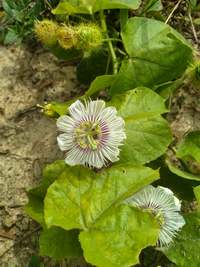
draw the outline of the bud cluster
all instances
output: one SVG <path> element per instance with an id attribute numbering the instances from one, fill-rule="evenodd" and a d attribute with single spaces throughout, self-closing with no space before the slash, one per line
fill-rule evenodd
<path id="1" fill-rule="evenodd" d="M 62 24 L 58 25 L 59 24 L 53 21 L 46 19 L 42 21 L 35 21 L 34 27 L 34 31 L 38 39 L 44 42 L 45 45 L 49 47 L 57 43 L 64 49 L 70 49 L 73 47 L 80 50 L 93 50 L 99 46 L 101 46 L 103 42 L 103 38 L 101 28 L 97 25 L 92 23 L 88 24 L 81 24 L 77 26 L 74 26 Z"/>

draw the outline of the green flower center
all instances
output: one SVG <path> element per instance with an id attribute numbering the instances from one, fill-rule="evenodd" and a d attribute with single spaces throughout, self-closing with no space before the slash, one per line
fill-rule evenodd
<path id="1" fill-rule="evenodd" d="M 162 215 L 162 211 L 160 210 L 158 210 L 156 215 L 155 218 L 160 225 L 164 225 L 165 223 L 164 219 Z M 151 213 L 154 215 L 154 210 L 152 209 L 144 209 L 143 211 Z"/>
<path id="2" fill-rule="evenodd" d="M 85 121 L 87 122 L 83 122 L 79 127 L 78 126 L 74 132 L 73 141 L 77 142 L 81 147 L 85 149 L 89 145 L 90 148 L 94 151 L 98 149 L 98 146 L 99 142 L 98 137 L 100 137 L 102 135 L 100 127 L 97 125 L 99 125 L 99 121 L 95 121 L 94 123 L 91 121 Z"/>

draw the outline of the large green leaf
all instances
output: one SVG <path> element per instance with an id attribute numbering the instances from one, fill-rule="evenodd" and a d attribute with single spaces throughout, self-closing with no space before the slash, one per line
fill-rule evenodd
<path id="1" fill-rule="evenodd" d="M 124 61 L 116 78 L 111 87 L 111 95 L 119 94 L 137 87 L 144 86 L 152 89 L 155 85 L 167 82 L 183 74 L 188 66 L 188 62 L 191 60 L 193 48 L 182 36 L 169 26 L 159 21 L 143 18 L 134 17 L 134 18 L 129 19 L 126 25 L 122 30 L 121 34 L 124 45 L 130 59 Z"/>
<path id="2" fill-rule="evenodd" d="M 189 133 L 179 145 L 178 148 L 176 155 L 179 158 L 187 160 L 195 161 L 200 162 L 200 130 L 196 130 L 198 131 L 193 131 Z"/>
<path id="3" fill-rule="evenodd" d="M 80 83 L 86 85 L 86 86 L 90 86 L 91 82 L 93 82 L 96 77 L 99 76 L 103 75 L 106 73 L 107 67 L 109 60 L 109 52 L 106 50 L 102 48 L 100 49 L 99 47 L 99 49 L 89 52 L 84 55 L 84 57 L 77 67 L 77 78 Z M 108 74 L 110 73 L 111 75 L 112 71 L 111 64 L 110 62 L 108 70 Z"/>
<path id="4" fill-rule="evenodd" d="M 103 88 L 111 86 L 115 78 L 115 75 L 105 75 L 101 76 L 96 77 L 96 79 L 91 83 L 90 87 L 86 93 L 84 94 L 88 97 L 97 92 L 101 89 L 103 89 Z"/>
<path id="5" fill-rule="evenodd" d="M 200 211 L 195 211 L 197 212 L 190 213 L 183 215 L 184 218 L 186 222 L 182 229 L 178 234 L 178 236 L 174 241 L 174 243 L 173 243 L 161 248 L 158 248 L 158 250 L 162 251 L 169 259 L 175 263 L 180 267 L 200 267 L 200 257 L 199 253 L 200 249 Z M 200 198 L 200 185 L 199 187 L 195 188 L 195 196 L 196 194 L 198 201 Z"/>
<path id="6" fill-rule="evenodd" d="M 165 104 L 163 99 L 157 94 L 151 90 L 147 88 L 143 87 L 141 87 L 134 90 L 129 91 L 122 94 L 113 96 L 110 102 L 107 103 L 107 106 L 115 106 L 118 112 L 118 115 L 122 117 L 126 117 L 140 112 L 143 112 L 147 114 L 152 116 L 168 112 L 169 111 L 165 108 Z"/>
<path id="7" fill-rule="evenodd" d="M 124 205 L 114 206 L 119 202 L 144 186 L 151 183 L 157 179 L 159 175 L 158 171 L 153 171 L 149 168 L 138 165 L 128 164 L 116 166 L 106 170 L 105 172 L 99 175 L 85 167 L 79 166 L 72 167 L 67 170 L 52 184 L 47 193 L 45 200 L 45 219 L 48 227 L 52 225 L 56 225 L 68 230 L 75 228 L 83 229 L 85 232 L 80 234 L 80 238 L 84 251 L 85 258 L 93 264 L 99 266 L 99 264 L 107 266 L 127 266 L 137 263 L 140 250 L 148 245 L 152 245 L 156 242 L 160 230 L 158 225 L 151 214 L 147 214 L 135 208 Z M 94 244 L 102 249 L 100 254 L 97 250 L 94 257 L 90 253 Z M 114 238 L 109 241 L 109 246 L 105 244 L 111 236 Z M 138 243 L 138 236 L 143 240 Z M 145 239 L 142 238 L 145 231 Z M 89 238 L 92 242 L 86 242 Z M 116 245 L 119 241 L 119 246 Z"/>
<path id="8" fill-rule="evenodd" d="M 92 4 L 94 0 L 78 0 L 80 1 L 74 0 L 70 0 L 66 1 L 66 0 L 63 1 L 61 0 L 57 7 L 51 12 L 54 14 L 64 14 L 66 13 L 71 14 L 75 13 L 84 14 L 92 14 Z"/>
<path id="9" fill-rule="evenodd" d="M 200 185 L 200 181 L 194 180 L 196 179 L 192 179 L 190 174 L 180 171 L 179 173 L 175 167 L 176 171 L 176 173 L 173 168 L 169 163 L 167 156 L 167 154 L 164 154 L 156 160 L 152 162 L 149 163 L 148 166 L 154 169 L 156 169 L 160 168 L 160 179 L 154 183 L 155 186 L 162 185 L 160 186 L 166 187 L 170 189 L 177 195 L 179 199 L 191 201 L 195 198 L 194 197 L 193 187 Z M 184 173 L 184 178 L 183 176 Z"/>
<path id="10" fill-rule="evenodd" d="M 40 250 L 40 254 L 45 255 L 47 255 L 53 258 L 58 260 L 60 259 L 74 257 L 79 257 L 83 255 L 83 252 L 80 245 L 78 238 L 80 231 L 76 229 L 70 230 L 69 231 L 65 230 L 60 227 L 56 226 L 53 226 L 48 229 L 45 230 L 41 235 L 39 240 Z"/>
<path id="11" fill-rule="evenodd" d="M 154 245 L 157 239 L 159 231 L 158 225 L 151 214 L 142 212 L 139 208 L 122 204 L 116 207 L 111 208 L 96 221 L 93 226 L 91 231 L 82 231 L 79 237 L 84 251 L 84 256 L 87 261 L 90 262 L 96 266 L 118 267 L 128 267 L 139 262 L 138 256 L 142 248 L 144 248 L 148 245 Z"/>
<path id="12" fill-rule="evenodd" d="M 72 14 L 74 13 L 91 14 L 101 10 L 110 9 L 136 9 L 140 6 L 141 0 L 78 0 L 80 1 L 74 0 L 69 0 L 67 1 L 60 1 L 60 3 L 57 7 L 57 8 L 52 11 L 53 14 L 61 14 L 65 13 Z"/>
<path id="13" fill-rule="evenodd" d="M 172 140 L 172 132 L 170 127 L 167 123 L 165 119 L 164 119 L 159 115 L 153 117 L 146 112 L 141 112 L 134 115 L 124 118 L 125 123 L 125 127 L 126 139 L 122 142 L 124 144 L 120 153 L 120 159 L 117 163 L 122 163 L 129 162 L 142 165 L 154 160 L 164 153 Z"/>
<path id="14" fill-rule="evenodd" d="M 108 9 L 137 9 L 141 3 L 141 0 L 94 0 L 93 4 L 92 5 L 92 9 L 94 13 L 103 9 L 103 10 Z"/>

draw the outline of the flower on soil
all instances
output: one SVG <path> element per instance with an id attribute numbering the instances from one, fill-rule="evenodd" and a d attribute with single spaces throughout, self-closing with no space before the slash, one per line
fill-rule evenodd
<path id="1" fill-rule="evenodd" d="M 116 116 L 117 112 L 115 107 L 111 107 L 105 108 L 105 102 L 100 100 L 94 101 L 85 101 L 85 106 L 78 100 L 67 109 L 70 116 L 65 115 L 60 117 L 57 121 L 57 127 L 65 133 L 58 136 L 58 145 L 62 151 L 68 151 L 65 160 L 68 165 L 86 165 L 101 168 L 109 160 L 113 162 L 118 161 L 119 149 L 120 144 L 126 137 L 124 130 L 125 123 L 121 117 Z"/>
<path id="2" fill-rule="evenodd" d="M 159 239 L 158 240 L 157 245 L 166 245 L 171 242 L 173 237 L 177 235 L 176 231 L 178 231 L 185 223 L 183 217 L 177 212 L 180 211 L 181 205 L 179 200 L 174 196 L 172 191 L 166 188 L 159 186 L 155 189 L 153 186 L 149 185 L 130 197 L 121 202 L 123 203 L 130 204 L 134 206 L 138 206 L 142 210 L 152 213 L 156 219 L 158 223 L 162 228 Z"/>

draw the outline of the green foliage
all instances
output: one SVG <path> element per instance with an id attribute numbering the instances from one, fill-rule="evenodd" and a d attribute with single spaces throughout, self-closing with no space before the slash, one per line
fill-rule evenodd
<path id="1" fill-rule="evenodd" d="M 89 86 L 92 82 L 97 76 L 100 76 L 105 74 L 107 69 L 107 65 L 109 64 L 108 71 L 107 73 L 110 74 L 112 73 L 111 62 L 109 63 L 108 58 L 109 52 L 102 48 L 84 54 L 84 58 L 82 60 L 79 64 L 77 70 L 77 77 L 79 82 L 84 85 Z"/>
<path id="2" fill-rule="evenodd" d="M 172 134 L 171 129 L 167 123 L 159 114 L 167 112 L 162 98 L 148 88 L 143 88 L 141 87 L 121 95 L 117 95 L 113 97 L 111 101 L 108 105 L 116 107 L 118 111 L 118 115 L 124 118 L 125 124 L 125 132 L 127 137 L 124 141 L 124 145 L 120 154 L 120 158 L 119 163 L 124 163 L 129 162 L 143 165 L 155 159 L 165 152 L 169 144 L 172 140 Z"/>
<path id="3" fill-rule="evenodd" d="M 24 208 L 27 214 L 41 224 L 45 230 L 46 226 L 44 219 L 44 198 L 46 194 L 48 187 L 61 175 L 63 171 L 67 169 L 68 167 L 64 161 L 57 161 L 50 165 L 47 165 L 46 169 L 44 171 L 43 176 L 43 180 L 41 185 L 33 189 L 27 189 L 27 194 L 29 198 L 29 202 L 26 204 Z"/>
<path id="4" fill-rule="evenodd" d="M 18 45 L 21 46 L 21 44 L 22 40 L 31 34 L 33 30 L 33 26 L 35 18 L 38 18 L 40 13 L 44 10 L 45 7 L 43 1 L 38 2 L 37 4 L 33 2 L 33 4 L 30 0 L 24 1 L 17 1 L 16 3 L 10 0 L 4 0 L 3 3 L 3 7 L 8 16 L 7 17 L 5 21 L 6 22 L 7 22 L 12 18 L 13 18 L 10 23 L 16 23 L 13 25 L 8 26 L 8 32 L 4 40 L 4 44 L 8 44 L 17 41 Z"/>
<path id="5" fill-rule="evenodd" d="M 139 6 L 141 2 L 140 0 L 133 0 L 135 1 L 129 0 L 116 0 L 112 1 L 104 0 L 89 0 L 85 1 L 83 0 L 77 1 L 70 0 L 66 1 L 60 1 L 60 3 L 57 7 L 57 8 L 53 10 L 53 14 L 64 14 L 66 13 L 71 14 L 75 13 L 84 14 L 90 14 L 94 13 L 103 9 L 121 9 L 119 8 L 126 9 L 137 9 Z"/>
<path id="6" fill-rule="evenodd" d="M 79 166 L 73 167 L 63 172 L 61 176 L 50 186 L 45 199 L 45 219 L 48 227 L 52 225 L 57 225 L 67 230 L 75 228 L 84 230 L 79 236 L 84 252 L 85 259 L 93 264 L 111 266 L 126 266 L 137 263 L 140 250 L 148 245 L 153 245 L 157 240 L 160 228 L 151 214 L 143 212 L 136 208 L 123 204 L 116 206 L 120 201 L 129 196 L 141 187 L 158 179 L 158 172 L 142 166 L 130 164 L 126 164 L 113 167 L 98 175 L 87 168 Z M 141 234 L 141 229 L 145 237 L 140 242 L 136 241 Z M 116 251 L 110 259 L 109 255 Z M 127 178 L 132 176 L 132 180 Z M 141 219 L 144 221 L 141 225 Z"/>
<path id="7" fill-rule="evenodd" d="M 110 102 L 107 103 L 107 106 L 115 106 L 118 112 L 118 116 L 125 117 L 142 112 L 147 114 L 148 116 L 152 116 L 168 112 L 168 110 L 166 109 L 164 100 L 157 94 L 148 88 L 142 87 L 137 88 L 137 89 L 126 92 L 122 94 L 113 96 L 113 97 Z"/>
<path id="8" fill-rule="evenodd" d="M 29 263 L 28 267 L 44 267 L 44 266 L 40 261 L 40 259 L 38 255 L 35 255 L 31 260 Z"/>
<path id="9" fill-rule="evenodd" d="M 40 254 L 45 255 L 47 255 L 55 259 L 60 259 L 73 257 L 74 258 L 79 257 L 83 255 L 83 253 L 82 249 L 78 240 L 78 236 L 80 232 L 79 230 L 75 229 L 74 229 L 67 231 L 60 227 L 56 226 L 52 226 L 44 231 L 41 235 L 39 240 L 40 248 Z"/>
<path id="10" fill-rule="evenodd" d="M 175 263 L 180 267 L 186 267 L 190 266 L 199 267 L 200 265 L 199 257 L 200 241 L 200 214 L 199 209 L 198 211 L 191 213 L 190 213 L 183 215 L 184 218 L 186 222 L 185 226 L 183 226 L 182 230 L 178 233 L 178 237 L 174 240 L 174 243 L 157 249 L 163 252 L 169 259 Z M 198 201 L 200 200 L 200 186 L 199 186 L 194 189 L 194 191 Z"/>
<path id="11" fill-rule="evenodd" d="M 128 60 L 123 61 L 121 68 L 114 82 L 111 87 L 111 95 L 122 93 L 140 86 L 145 86 L 152 89 L 156 85 L 165 83 L 183 74 L 188 66 L 188 61 L 190 61 L 192 57 L 192 51 L 193 49 L 189 43 L 173 29 L 164 23 L 144 18 L 139 18 L 136 17 L 129 19 L 126 25 L 122 30 L 121 35 L 126 50 L 129 56 Z"/>
<path id="12" fill-rule="evenodd" d="M 173 194 L 177 195 L 179 199 L 191 201 L 193 200 L 195 196 L 194 197 L 193 187 L 200 185 L 200 183 L 199 178 L 195 176 L 177 169 L 170 164 L 167 158 L 167 154 L 164 154 L 156 160 L 146 165 L 152 168 L 152 169 L 156 169 L 160 168 L 160 180 L 155 182 L 154 186 L 162 185 L 160 186 L 166 187 L 172 190 L 175 193 Z"/>
<path id="13" fill-rule="evenodd" d="M 59 44 L 55 44 L 50 47 L 52 53 L 60 60 L 70 60 L 79 56 L 83 53 L 82 52 L 81 50 L 74 49 L 76 48 L 69 49 L 65 49 L 61 47 L 60 46 Z"/>
<path id="14" fill-rule="evenodd" d="M 100 89 L 111 86 L 115 78 L 115 75 L 102 75 L 104 76 L 99 76 L 95 78 L 95 79 L 91 84 L 87 92 L 85 93 L 86 97 L 90 97 L 93 94 L 99 91 Z"/>
<path id="15" fill-rule="evenodd" d="M 195 161 L 200 162 L 200 130 L 196 130 L 198 131 L 193 131 L 189 133 L 179 145 L 178 148 L 176 155 L 179 158 L 187 160 Z"/>

